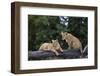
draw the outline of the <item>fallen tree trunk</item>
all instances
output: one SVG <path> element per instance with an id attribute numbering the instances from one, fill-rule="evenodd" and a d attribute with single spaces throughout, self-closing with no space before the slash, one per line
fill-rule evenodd
<path id="1" fill-rule="evenodd" d="M 69 59 L 80 58 L 81 54 L 79 50 L 78 49 L 74 49 L 72 50 L 64 50 L 63 52 L 59 52 L 59 53 L 58 57 L 57 54 L 56 56 L 54 52 L 50 51 L 29 51 L 28 54 L 28 59 L 31 60 L 40 60 L 53 59 Z"/>

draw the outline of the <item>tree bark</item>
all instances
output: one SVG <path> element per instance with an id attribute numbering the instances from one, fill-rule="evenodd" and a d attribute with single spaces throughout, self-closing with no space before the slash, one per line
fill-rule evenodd
<path id="1" fill-rule="evenodd" d="M 64 50 L 63 52 L 59 52 L 59 55 L 58 56 L 53 52 L 49 50 L 47 51 L 29 51 L 28 54 L 28 59 L 31 60 L 41 60 L 54 59 L 73 59 L 80 58 L 81 55 L 80 50 L 76 49 L 71 49 L 73 50 Z M 85 54 L 83 58 L 86 56 Z"/>

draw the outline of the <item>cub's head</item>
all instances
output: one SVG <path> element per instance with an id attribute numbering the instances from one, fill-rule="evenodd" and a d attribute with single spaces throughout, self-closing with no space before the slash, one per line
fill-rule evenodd
<path id="1" fill-rule="evenodd" d="M 55 48 L 58 48 L 60 45 L 57 39 L 56 40 L 52 40 L 52 43 Z"/>
<path id="2" fill-rule="evenodd" d="M 56 39 L 57 40 L 52 40 L 52 43 L 55 44 L 59 44 L 58 40 Z"/>
<path id="3" fill-rule="evenodd" d="M 67 32 L 61 32 L 62 38 L 62 40 L 67 40 L 70 36 L 71 35 Z"/>

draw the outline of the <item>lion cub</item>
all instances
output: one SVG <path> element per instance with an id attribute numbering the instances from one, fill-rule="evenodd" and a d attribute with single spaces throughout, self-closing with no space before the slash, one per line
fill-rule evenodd
<path id="1" fill-rule="evenodd" d="M 74 36 L 71 34 L 67 32 L 61 32 L 62 38 L 62 40 L 65 40 L 68 44 L 69 48 L 67 49 L 80 49 L 81 55 L 82 53 L 82 45 L 79 39 Z"/>
<path id="2" fill-rule="evenodd" d="M 56 51 L 60 51 L 63 52 L 63 51 L 58 41 L 59 40 L 52 40 L 52 43 L 44 43 L 40 46 L 39 50 L 44 51 L 48 51 L 49 50 L 53 52 L 57 55 L 58 55 L 60 54 Z"/>

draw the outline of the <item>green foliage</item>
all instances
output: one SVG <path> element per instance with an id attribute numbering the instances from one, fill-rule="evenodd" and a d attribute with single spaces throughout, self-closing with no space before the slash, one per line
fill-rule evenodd
<path id="1" fill-rule="evenodd" d="M 66 42 L 62 41 L 60 33 L 62 32 L 60 31 L 67 31 L 71 33 L 77 37 L 81 40 L 82 44 L 86 45 L 87 43 L 87 18 L 85 17 L 72 17 L 56 16 L 45 16 L 33 15 L 29 15 L 28 18 L 28 50 L 38 50 L 41 44 L 43 44 L 45 42 L 51 42 L 51 40 L 56 39 L 58 39 L 60 44 L 63 49 L 67 49 L 67 45 Z"/>

